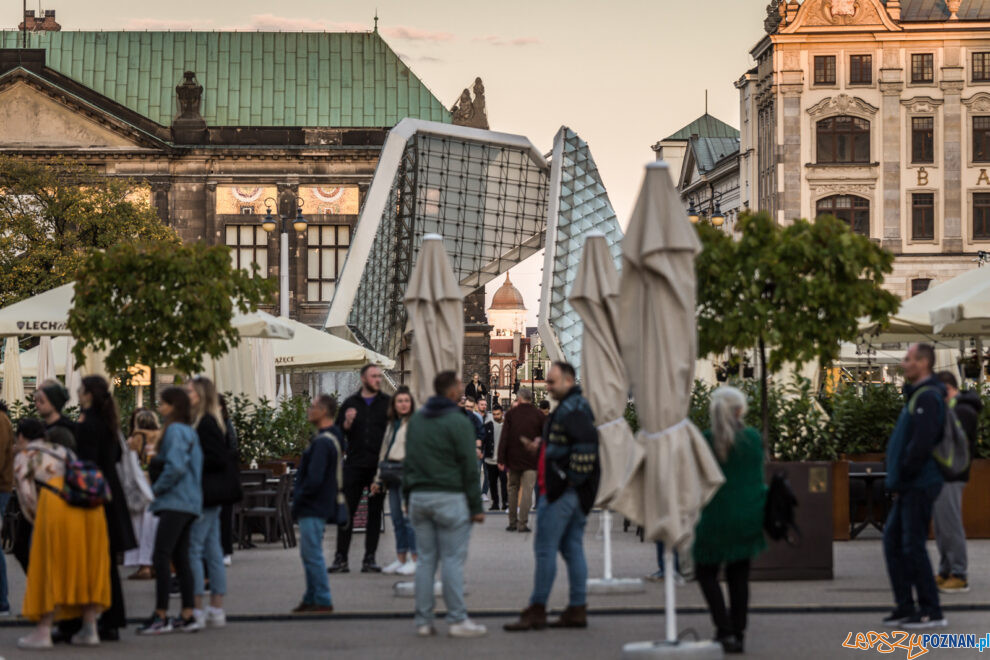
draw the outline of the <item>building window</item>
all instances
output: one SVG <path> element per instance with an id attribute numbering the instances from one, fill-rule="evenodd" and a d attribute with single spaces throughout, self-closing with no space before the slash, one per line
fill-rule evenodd
<path id="1" fill-rule="evenodd" d="M 870 234 L 870 203 L 868 199 L 850 195 L 835 195 L 819 200 L 816 207 L 817 215 L 832 215 L 847 222 L 855 233 L 867 236 Z"/>
<path id="2" fill-rule="evenodd" d="M 990 82 L 990 52 L 974 52 L 972 55 L 972 82 Z"/>
<path id="3" fill-rule="evenodd" d="M 914 117 L 912 120 L 912 163 L 934 163 L 934 117 Z"/>
<path id="4" fill-rule="evenodd" d="M 872 84 L 872 55 L 851 55 L 850 60 L 849 82 L 854 85 L 859 84 L 867 85 Z"/>
<path id="5" fill-rule="evenodd" d="M 236 268 L 251 271 L 251 264 L 256 263 L 259 268 L 259 277 L 268 278 L 268 235 L 259 224 L 250 225 L 226 225 L 226 245 L 230 248 L 232 264 Z"/>
<path id="6" fill-rule="evenodd" d="M 914 193 L 912 196 L 912 236 L 913 240 L 934 240 L 935 236 L 934 225 L 934 193 Z"/>
<path id="7" fill-rule="evenodd" d="M 978 116 L 973 118 L 973 162 L 990 162 L 990 116 Z"/>
<path id="8" fill-rule="evenodd" d="M 347 225 L 310 225 L 308 229 L 307 288 L 307 300 L 313 302 L 330 302 L 333 296 L 337 279 L 347 254 L 351 228 Z"/>
<path id="9" fill-rule="evenodd" d="M 930 53 L 925 54 L 912 54 L 911 59 L 911 82 L 917 84 L 934 83 L 934 55 Z"/>
<path id="10" fill-rule="evenodd" d="M 836 81 L 836 56 L 815 56 L 814 61 L 814 85 L 834 85 Z"/>
<path id="11" fill-rule="evenodd" d="M 916 296 L 928 290 L 931 282 L 931 278 L 917 278 L 911 280 L 911 297 Z"/>
<path id="12" fill-rule="evenodd" d="M 845 163 L 870 163 L 870 123 L 862 119 L 844 115 L 823 119 L 817 123 L 817 162 L 822 164 Z"/>
<path id="13" fill-rule="evenodd" d="M 973 193 L 973 240 L 990 240 L 990 193 Z"/>

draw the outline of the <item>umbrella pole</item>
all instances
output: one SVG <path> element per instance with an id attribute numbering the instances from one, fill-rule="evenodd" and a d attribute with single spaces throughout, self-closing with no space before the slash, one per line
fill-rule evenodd
<path id="1" fill-rule="evenodd" d="M 666 641 L 669 643 L 677 643 L 677 637 L 675 591 L 675 568 L 672 547 L 670 543 L 666 543 L 664 553 L 665 616 L 666 630 Z"/>
<path id="2" fill-rule="evenodd" d="M 612 520 L 610 510 L 605 509 L 602 515 L 604 531 L 604 563 L 603 578 L 607 581 L 613 579 L 612 568 L 612 557 L 611 538 Z"/>

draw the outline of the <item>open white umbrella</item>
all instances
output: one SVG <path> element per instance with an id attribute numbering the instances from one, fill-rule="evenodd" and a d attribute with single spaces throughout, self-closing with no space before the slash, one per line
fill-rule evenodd
<path id="1" fill-rule="evenodd" d="M 935 333 L 941 337 L 984 338 L 990 336 L 990 268 L 978 268 L 957 277 L 933 289 L 940 292 L 937 304 L 929 312 L 929 320 Z M 947 288 L 952 285 L 951 291 Z"/>
<path id="2" fill-rule="evenodd" d="M 673 550 L 686 550 L 701 510 L 725 480 L 715 458 L 700 432 L 688 418 L 697 352 L 695 256 L 700 250 L 699 241 L 674 188 L 665 162 L 647 165 L 644 181 L 623 242 L 623 262 L 620 289 L 620 348 L 628 371 L 641 428 L 636 438 L 645 452 L 629 483 L 613 502 L 613 508 L 644 528 L 647 539 L 665 542 L 664 573 L 673 577 Z M 665 581 L 667 642 L 676 642 L 676 611 L 672 578 Z"/>
<path id="3" fill-rule="evenodd" d="M 271 401 L 276 401 L 276 359 L 274 353 L 273 339 L 250 339 L 254 364 L 254 371 L 256 378 L 256 387 L 259 398 Z M 297 331 L 294 339 L 299 336 Z M 284 340 L 277 343 L 285 343 Z"/>
<path id="4" fill-rule="evenodd" d="M 47 380 L 52 380 L 56 378 L 57 370 L 52 337 L 48 336 L 42 336 L 39 345 L 37 348 L 38 354 L 36 373 L 36 382 L 39 384 Z"/>
<path id="5" fill-rule="evenodd" d="M 374 364 L 387 369 L 392 369 L 395 365 L 394 360 L 355 343 L 321 330 L 315 329 L 303 323 L 280 316 L 279 321 L 293 329 L 294 333 L 293 339 L 271 343 L 275 364 L 279 371 L 324 371 L 357 370 L 368 364 Z"/>
<path id="6" fill-rule="evenodd" d="M 617 333 L 621 320 L 619 316 L 619 278 L 604 233 L 588 233 L 569 301 L 583 321 L 582 356 L 583 384 L 598 427 L 601 476 L 596 505 L 605 507 L 602 524 L 604 539 L 604 575 L 602 580 L 588 580 L 589 591 L 601 593 L 630 593 L 644 589 L 641 579 L 616 580 L 612 574 L 611 535 L 611 512 L 606 508 L 627 482 L 633 469 L 642 458 L 642 448 L 634 441 L 632 432 L 624 416 L 629 390 L 626 367 L 619 350 Z"/>
<path id="7" fill-rule="evenodd" d="M 418 258 L 405 293 L 404 301 L 409 317 L 409 325 L 413 331 L 412 354 L 412 392 L 416 401 L 425 402 L 433 393 L 433 379 L 437 374 L 448 369 L 461 373 L 463 358 L 463 298 L 458 283 L 448 259 L 442 237 L 436 234 L 429 234 L 424 237 Z"/>
<path id="8" fill-rule="evenodd" d="M 2 398 L 9 405 L 23 402 L 24 396 L 24 389 L 19 357 L 19 347 L 17 337 L 8 335 L 5 342 L 3 376 Z"/>

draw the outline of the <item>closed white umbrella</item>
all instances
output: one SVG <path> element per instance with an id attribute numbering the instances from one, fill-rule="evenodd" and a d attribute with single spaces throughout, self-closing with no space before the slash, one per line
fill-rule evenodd
<path id="1" fill-rule="evenodd" d="M 52 338 L 48 336 L 42 336 L 38 348 L 38 354 L 36 374 L 36 382 L 40 384 L 42 382 L 55 379 L 57 373 L 53 342 Z"/>
<path id="2" fill-rule="evenodd" d="M 24 396 L 24 389 L 19 357 L 19 347 L 17 337 L 13 336 L 8 336 L 5 341 L 2 398 L 9 405 L 23 402 Z"/>
<path id="3" fill-rule="evenodd" d="M 82 375 L 76 368 L 75 359 L 73 351 L 76 343 L 74 338 L 69 337 L 66 346 L 65 371 L 65 386 L 69 394 L 68 406 L 75 407 L 79 406 L 78 393 L 78 388 L 80 387 Z"/>
<path id="4" fill-rule="evenodd" d="M 259 399 L 264 399 L 271 401 L 276 401 L 276 359 L 274 353 L 273 340 L 267 339 L 250 339 L 253 350 L 253 357 L 255 364 L 256 386 Z M 284 340 L 276 343 L 282 344 Z"/>
<path id="5" fill-rule="evenodd" d="M 677 641 L 672 554 L 675 549 L 685 550 L 702 508 L 725 480 L 715 458 L 702 435 L 688 418 L 697 352 L 695 256 L 701 245 L 672 184 L 665 162 L 647 165 L 644 181 L 623 242 L 623 258 L 620 291 L 620 348 L 628 371 L 641 428 L 637 438 L 645 453 L 627 486 L 613 502 L 613 508 L 643 527 L 648 539 L 665 543 L 666 602 L 667 641 Z"/>
<path id="6" fill-rule="evenodd" d="M 435 234 L 429 234 L 424 237 L 418 258 L 407 287 L 404 300 L 413 334 L 412 353 L 412 393 L 417 401 L 425 402 L 433 393 L 433 379 L 437 374 L 448 369 L 461 373 L 463 360 L 463 298 L 458 283 L 448 259 L 442 237 Z"/>

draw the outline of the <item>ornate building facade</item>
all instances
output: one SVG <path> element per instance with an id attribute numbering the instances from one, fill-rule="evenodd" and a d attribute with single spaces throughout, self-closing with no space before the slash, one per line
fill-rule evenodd
<path id="1" fill-rule="evenodd" d="M 750 51 L 757 65 L 740 78 L 741 128 L 740 164 L 742 196 L 752 207 L 769 211 L 781 222 L 830 213 L 846 220 L 853 228 L 897 254 L 894 271 L 885 284 L 903 299 L 926 289 L 932 281 L 944 281 L 974 266 L 976 252 L 990 248 L 990 4 L 973 0 L 773 0 L 764 25 L 768 34 Z"/>

